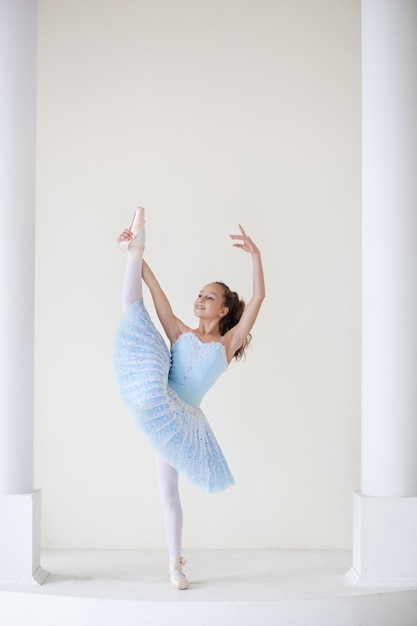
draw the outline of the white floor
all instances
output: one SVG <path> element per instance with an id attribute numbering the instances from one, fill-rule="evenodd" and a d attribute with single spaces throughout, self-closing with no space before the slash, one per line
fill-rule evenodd
<path id="1" fill-rule="evenodd" d="M 335 626 L 417 626 L 417 590 L 367 589 L 351 587 L 344 576 L 351 564 L 351 554 L 347 551 L 236 551 L 220 550 L 216 551 L 191 551 L 186 554 L 188 561 L 185 571 L 192 582 L 190 589 L 178 592 L 170 586 L 166 572 L 166 552 L 152 551 L 47 551 L 42 553 L 42 567 L 51 572 L 43 586 L 17 587 L 0 587 L 0 626 L 176 626 L 215 626 L 220 625 L 235 626 Z"/>

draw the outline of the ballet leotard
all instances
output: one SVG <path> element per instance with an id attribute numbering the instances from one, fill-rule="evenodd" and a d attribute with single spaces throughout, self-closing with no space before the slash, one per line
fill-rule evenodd
<path id="1" fill-rule="evenodd" d="M 133 412 L 137 423 L 152 445 L 168 462 L 191 482 L 198 485 L 206 492 L 220 491 L 234 484 L 230 469 L 208 422 L 200 406 L 201 400 L 217 379 L 227 368 L 225 349 L 221 342 L 202 343 L 193 332 L 186 332 L 177 339 L 169 351 L 163 339 L 150 318 L 141 299 L 133 303 L 124 314 L 117 331 L 114 361 L 116 382 L 123 400 Z"/>

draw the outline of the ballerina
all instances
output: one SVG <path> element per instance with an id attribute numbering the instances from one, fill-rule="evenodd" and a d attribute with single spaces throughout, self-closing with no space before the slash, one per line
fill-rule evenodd
<path id="1" fill-rule="evenodd" d="M 250 334 L 265 296 L 264 278 L 260 251 L 241 226 L 239 235 L 230 235 L 234 246 L 250 254 L 253 268 L 253 293 L 247 305 L 222 282 L 209 283 L 201 289 L 194 303 L 194 313 L 198 320 L 198 327 L 193 329 L 176 317 L 166 296 L 149 266 L 143 258 L 145 243 L 144 208 L 137 208 L 131 227 L 123 231 L 118 240 L 120 248 L 127 252 L 127 262 L 122 291 L 122 303 L 124 314 L 117 331 L 114 362 L 116 381 L 122 398 L 135 415 L 136 421 L 156 451 L 158 479 L 169 555 L 169 576 L 174 588 L 187 589 L 190 583 L 182 570 L 185 560 L 181 555 L 183 517 L 178 486 L 178 472 L 207 492 L 221 491 L 235 483 L 226 460 L 207 420 L 200 407 L 201 400 L 232 360 L 241 358 L 251 338 Z M 150 319 L 143 302 L 142 279 L 148 287 L 159 319 L 171 346 L 170 350 Z"/>

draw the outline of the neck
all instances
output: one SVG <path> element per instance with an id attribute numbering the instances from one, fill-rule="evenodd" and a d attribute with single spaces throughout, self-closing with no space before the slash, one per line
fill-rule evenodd
<path id="1" fill-rule="evenodd" d="M 220 334 L 219 326 L 218 322 L 214 321 L 209 322 L 200 320 L 199 328 L 194 331 L 203 337 L 205 336 L 210 337 L 208 336 L 218 337 Z"/>

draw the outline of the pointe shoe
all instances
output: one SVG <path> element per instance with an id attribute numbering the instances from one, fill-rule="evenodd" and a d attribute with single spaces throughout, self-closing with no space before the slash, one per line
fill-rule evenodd
<path id="1" fill-rule="evenodd" d="M 169 563 L 169 574 L 171 582 L 174 587 L 179 590 L 186 590 L 189 586 L 189 582 L 182 570 L 182 566 L 185 565 L 186 561 L 185 557 L 179 557 L 181 558 L 171 559 Z"/>
<path id="2" fill-rule="evenodd" d="M 143 207 L 139 207 L 135 210 L 130 230 L 132 234 L 132 239 L 119 242 L 119 246 L 122 251 L 134 251 L 138 250 L 143 251 L 145 246 L 144 245 L 144 227 L 145 219 L 144 215 L 145 211 Z M 141 237 L 138 236 L 142 233 Z"/>

